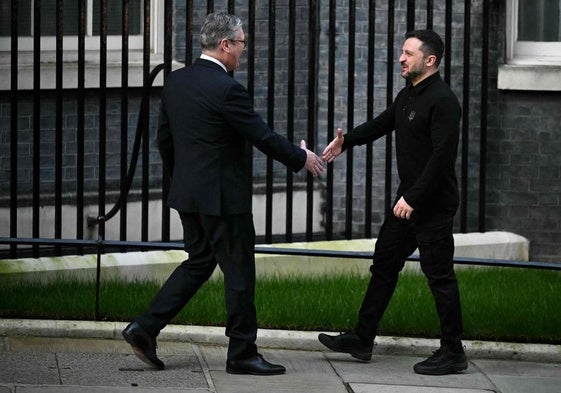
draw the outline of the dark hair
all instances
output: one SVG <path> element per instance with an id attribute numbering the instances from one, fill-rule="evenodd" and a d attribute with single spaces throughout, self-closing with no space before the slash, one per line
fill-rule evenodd
<path id="1" fill-rule="evenodd" d="M 435 65 L 438 66 L 443 56 L 444 48 L 444 44 L 441 38 L 437 33 L 432 30 L 416 30 L 405 33 L 406 39 L 411 38 L 417 38 L 422 42 L 421 49 L 425 57 L 431 55 L 437 56 L 436 57 Z"/>

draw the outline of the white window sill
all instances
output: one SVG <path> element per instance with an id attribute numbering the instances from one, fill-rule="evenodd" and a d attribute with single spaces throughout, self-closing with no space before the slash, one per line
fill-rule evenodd
<path id="1" fill-rule="evenodd" d="M 50 58 L 42 57 L 40 67 L 40 90 L 56 89 L 56 63 Z M 22 55 L 18 69 L 18 90 L 33 90 L 34 68 L 31 59 Z M 72 58 L 65 58 L 63 62 L 62 89 L 76 89 L 78 85 L 78 63 Z M 106 79 L 106 88 L 117 88 L 122 86 L 122 63 L 113 56 L 108 56 Z M 100 67 L 99 58 L 87 59 L 85 63 L 84 80 L 85 88 L 99 88 L 100 74 Z M 131 56 L 128 66 L 128 87 L 143 87 L 143 60 L 137 56 Z M 5 77 L 0 78 L 0 91 L 11 90 L 10 64 L 5 61 L 0 61 L 0 74 Z M 161 55 L 153 55 L 150 61 L 150 71 L 163 61 Z M 154 81 L 153 86 L 163 86 L 163 71 L 161 71 Z M 182 63 L 174 61 L 172 65 L 172 70 L 184 67 Z"/>
<path id="2" fill-rule="evenodd" d="M 498 84 L 497 86 L 499 90 L 513 90 L 536 91 L 561 91 L 561 65 L 500 65 L 498 69 Z"/>

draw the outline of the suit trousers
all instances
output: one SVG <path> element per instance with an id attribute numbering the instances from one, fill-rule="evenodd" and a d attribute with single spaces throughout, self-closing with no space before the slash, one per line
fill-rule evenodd
<path id="1" fill-rule="evenodd" d="M 189 258 L 183 262 L 175 269 L 154 298 L 147 311 L 135 320 L 146 330 L 155 337 L 171 321 L 210 277 L 218 264 L 224 275 L 225 299 L 227 316 L 226 325 L 226 334 L 229 338 L 228 360 L 238 360 L 247 358 L 257 354 L 256 342 L 257 328 L 256 311 L 254 303 L 255 285 L 255 260 L 254 256 L 255 234 L 252 213 L 222 216 L 211 216 L 194 213 L 180 213 L 184 234 L 185 251 L 189 252 Z"/>
<path id="2" fill-rule="evenodd" d="M 387 217 L 382 226 L 376 243 L 371 270 L 372 275 L 360 309 L 355 331 L 361 338 L 374 339 L 377 333 L 378 325 L 387 307 L 397 285 L 399 273 L 403 268 L 406 260 L 418 247 L 421 268 L 426 277 L 435 302 L 441 329 L 441 345 L 446 346 L 455 351 L 461 350 L 462 321 L 459 289 L 453 266 L 454 243 L 453 234 L 453 215 L 443 215 L 418 222 L 397 218 L 393 215 Z"/>

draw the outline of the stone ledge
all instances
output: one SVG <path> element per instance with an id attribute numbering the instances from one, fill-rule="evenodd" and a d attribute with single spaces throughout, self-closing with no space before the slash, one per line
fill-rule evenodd
<path id="1" fill-rule="evenodd" d="M 38 348 L 54 351 L 76 352 L 92 350 L 100 339 L 115 340 L 120 345 L 110 346 L 98 350 L 119 352 L 123 350 L 121 330 L 126 326 L 126 322 L 91 321 L 4 319 L 0 318 L 0 338 L 4 338 L 4 347 L 0 347 L 0 351 L 32 351 Z M 464 340 L 469 358 L 517 360 L 560 363 L 561 359 L 561 347 L 557 345 L 529 343 L 495 342 Z M 204 345 L 227 345 L 228 340 L 224 333 L 224 327 L 219 327 L 170 324 L 158 336 L 161 354 L 178 353 L 177 347 L 165 343 L 174 343 L 185 342 Z M 321 351 L 325 349 L 317 340 L 317 332 L 268 329 L 259 329 L 257 343 L 260 347 L 280 349 Z M 377 345 L 375 350 L 378 355 L 413 355 L 424 356 L 440 344 L 438 339 L 388 336 L 378 336 L 376 339 Z M 78 347 L 76 339 L 84 339 L 86 347 Z"/>
<path id="2" fill-rule="evenodd" d="M 150 279 L 164 282 L 177 264 L 189 257 L 186 252 L 179 250 L 162 251 L 111 253 L 102 256 L 102 279 L 146 280 Z M 74 256 L 27 258 L 0 261 L 0 280 L 46 280 L 58 277 L 72 277 L 91 280 L 95 278 L 96 255 Z M 256 270 L 258 276 L 315 275 L 349 273 L 368 275 L 371 259 L 330 258 L 286 255 L 256 254 Z M 529 257 L 529 241 L 521 236 L 507 232 L 487 232 L 479 233 L 455 234 L 455 257 L 483 258 L 527 261 Z M 354 240 L 326 241 L 303 243 L 275 244 L 270 247 L 324 250 L 372 252 L 377 239 L 356 239 Z M 417 263 L 409 263 L 408 268 L 419 268 Z M 216 269 L 215 276 L 220 275 L 220 270 Z"/>

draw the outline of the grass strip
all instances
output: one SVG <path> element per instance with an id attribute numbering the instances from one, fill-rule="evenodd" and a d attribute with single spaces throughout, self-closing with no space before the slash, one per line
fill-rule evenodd
<path id="1" fill-rule="evenodd" d="M 560 344 L 561 340 L 561 303 L 558 298 L 561 291 L 561 273 L 557 272 L 515 268 L 478 268 L 457 270 L 461 293 L 465 339 Z M 327 277 L 306 277 L 298 276 L 257 279 L 256 303 L 260 328 L 343 331 L 353 327 L 369 278 L 351 275 L 340 275 Z M 94 283 L 73 280 L 56 280 L 43 283 L 16 282 L 2 285 L 0 289 L 0 318 L 18 318 L 89 320 L 94 319 Z M 425 337 L 439 338 L 439 323 L 430 291 L 422 274 L 407 271 L 402 274 L 394 295 L 379 327 L 379 335 Z M 100 308 L 105 320 L 128 321 L 145 310 L 161 284 L 153 282 L 104 281 L 101 286 Z M 172 323 L 217 326 L 224 326 L 225 316 L 223 281 L 219 278 L 206 283 Z"/>

